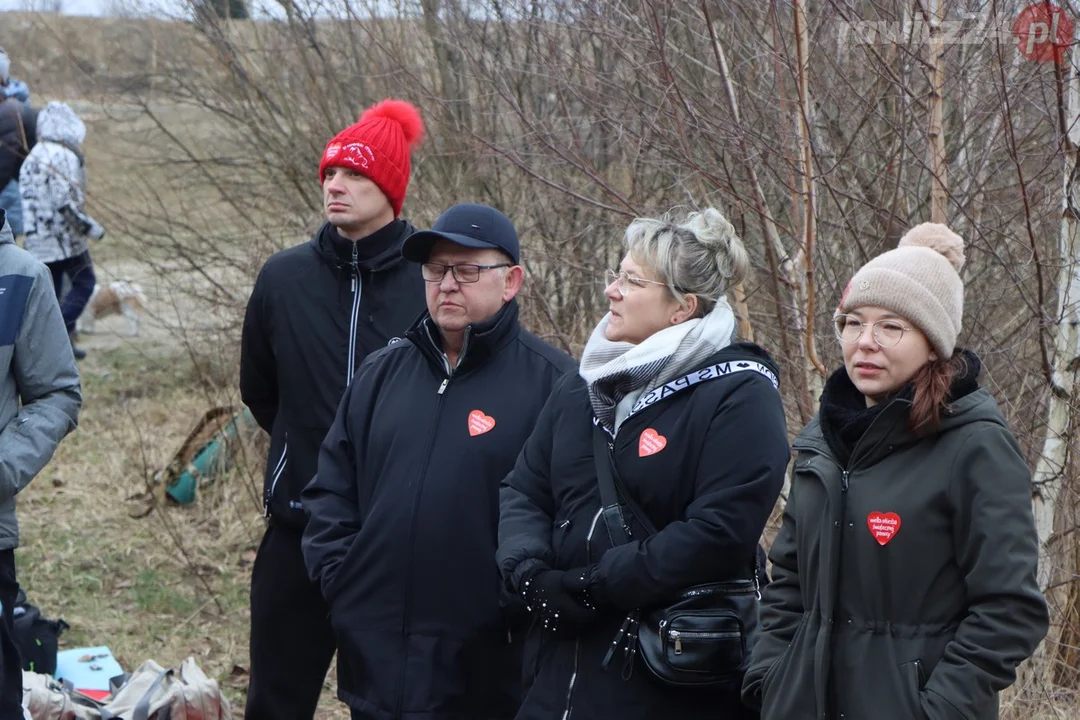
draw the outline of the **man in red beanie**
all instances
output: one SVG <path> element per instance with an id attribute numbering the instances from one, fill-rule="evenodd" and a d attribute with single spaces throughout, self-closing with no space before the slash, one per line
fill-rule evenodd
<path id="1" fill-rule="evenodd" d="M 278 252 L 267 261 L 257 279 L 247 307 L 242 334 L 240 386 L 242 399 L 271 440 L 264 484 L 264 510 L 269 523 L 254 562 L 251 593 L 250 681 L 245 714 L 246 720 L 312 719 L 336 645 L 327 607 L 318 586 L 309 579 L 301 552 L 301 538 L 308 519 L 299 494 L 316 473 L 319 449 L 345 391 L 365 357 L 405 332 L 425 309 L 424 283 L 417 265 L 403 261 L 400 248 L 415 228 L 399 217 L 410 177 L 410 149 L 422 139 L 424 128 L 419 112 L 409 103 L 387 99 L 370 108 L 326 145 L 319 167 L 327 221 L 309 242 Z"/>

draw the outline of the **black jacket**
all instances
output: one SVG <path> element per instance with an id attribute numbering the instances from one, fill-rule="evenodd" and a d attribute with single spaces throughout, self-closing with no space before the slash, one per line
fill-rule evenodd
<path id="1" fill-rule="evenodd" d="M 28 152 L 36 143 L 36 121 L 38 112 L 29 105 L 13 98 L 0 99 L 0 191 L 11 181 L 18 179 L 21 166 Z"/>
<path id="2" fill-rule="evenodd" d="M 638 657 L 629 679 L 623 680 L 622 657 L 604 672 L 600 663 L 628 609 L 656 607 L 679 590 L 699 583 L 751 577 L 759 538 L 780 491 L 790 456 L 782 400 L 768 375 L 752 370 L 733 372 L 689 387 L 627 417 L 616 433 L 613 456 L 624 485 L 659 533 L 613 549 L 599 517 L 600 500 L 593 455 L 593 414 L 584 380 L 575 374 L 558 385 L 501 491 L 498 563 L 510 590 L 519 591 L 523 576 L 539 565 L 562 570 L 593 566 L 593 594 L 613 606 L 598 623 L 575 638 L 543 637 L 534 667 L 525 670 L 536 674 L 518 719 L 556 720 L 570 708 L 573 720 L 656 718 L 742 718 L 737 692 L 672 691 L 654 682 Z M 767 367 L 775 379 L 776 367 L 761 348 L 740 343 L 717 353 L 702 366 L 751 364 Z M 644 538 L 645 530 L 628 514 L 633 535 Z"/>
<path id="3" fill-rule="evenodd" d="M 773 583 L 763 591 L 761 636 L 745 679 L 744 694 L 753 704 L 762 703 L 762 719 L 992 720 L 998 717 L 998 692 L 1014 682 L 1016 665 L 1029 656 L 1048 630 L 1048 613 L 1036 579 L 1038 543 L 1032 514 L 1030 472 L 995 402 L 986 390 L 974 387 L 955 396 L 937 431 L 918 437 L 909 430 L 910 400 L 900 396 L 881 408 L 855 443 L 847 463 L 837 460 L 837 412 L 819 413 L 794 442 L 798 452 L 783 523 L 772 547 Z M 842 368 L 827 382 L 821 408 L 835 407 L 836 394 L 860 395 Z"/>
<path id="4" fill-rule="evenodd" d="M 241 396 L 261 427 L 272 435 L 264 484 L 264 502 L 267 516 L 295 527 L 303 527 L 307 520 L 300 499 L 301 491 L 315 474 L 318 450 L 349 382 L 368 354 L 386 346 L 391 338 L 402 335 L 425 309 L 424 285 L 419 266 L 400 258 L 401 244 L 415 229 L 403 220 L 397 220 L 356 244 L 343 238 L 327 222 L 309 242 L 282 251 L 270 257 L 258 276 L 247 307 L 242 336 L 240 379 Z"/>
<path id="5" fill-rule="evenodd" d="M 481 720 L 511 717 L 520 699 L 520 661 L 509 643 L 498 570 L 495 564 L 499 483 L 511 468 L 557 379 L 575 367 L 572 359 L 519 327 L 516 301 L 511 301 L 492 320 L 472 326 L 456 370 L 448 375 L 436 328 L 426 315 L 401 341 L 370 357 L 344 400 L 319 456 L 318 475 L 302 496 L 311 517 L 302 543 L 306 565 L 328 601 L 338 641 L 339 697 L 367 717 L 436 720 Z"/>

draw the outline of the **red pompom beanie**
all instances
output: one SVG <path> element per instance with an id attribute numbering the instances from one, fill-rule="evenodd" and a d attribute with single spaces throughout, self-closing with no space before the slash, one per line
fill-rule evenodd
<path id="1" fill-rule="evenodd" d="M 358 171 L 373 181 L 390 201 L 396 218 L 400 213 L 410 179 L 410 149 L 419 143 L 424 134 L 424 125 L 418 109 L 405 101 L 387 99 L 365 110 L 357 123 L 346 128 L 331 140 L 325 148 L 319 167 L 320 184 L 324 179 L 327 167 L 345 167 Z"/>

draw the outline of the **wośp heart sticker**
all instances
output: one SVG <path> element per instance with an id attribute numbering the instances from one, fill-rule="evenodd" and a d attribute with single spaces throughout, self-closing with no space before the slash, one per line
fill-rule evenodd
<path id="1" fill-rule="evenodd" d="M 494 418 L 487 415 L 481 410 L 473 410 L 468 417 L 468 428 L 470 436 L 477 436 L 488 432 L 495 427 L 496 423 Z"/>
<path id="2" fill-rule="evenodd" d="M 874 511 L 870 513 L 867 518 L 867 524 L 871 533 L 876 541 L 883 546 L 890 542 L 899 530 L 901 526 L 901 519 L 899 515 L 893 512 L 882 513 Z"/>
<path id="3" fill-rule="evenodd" d="M 645 457 L 653 455 L 661 451 L 666 447 L 667 439 L 652 428 L 646 428 L 639 437 L 639 457 Z"/>

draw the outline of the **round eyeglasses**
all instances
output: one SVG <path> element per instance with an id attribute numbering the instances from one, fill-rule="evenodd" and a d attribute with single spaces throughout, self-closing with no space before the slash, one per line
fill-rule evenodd
<path id="1" fill-rule="evenodd" d="M 842 342 L 850 344 L 859 341 L 868 325 L 872 328 L 872 335 L 876 343 L 883 348 L 890 348 L 896 346 L 902 339 L 905 331 L 911 329 L 896 320 L 886 319 L 870 324 L 863 322 L 855 315 L 839 315 L 834 318 L 834 328 L 837 338 Z"/>
<path id="2" fill-rule="evenodd" d="M 621 296 L 627 296 L 634 287 L 642 287 L 646 284 L 651 284 L 667 286 L 666 282 L 651 280 L 630 275 L 624 270 L 616 271 L 608 269 L 605 273 L 608 287 L 614 283 Z"/>

